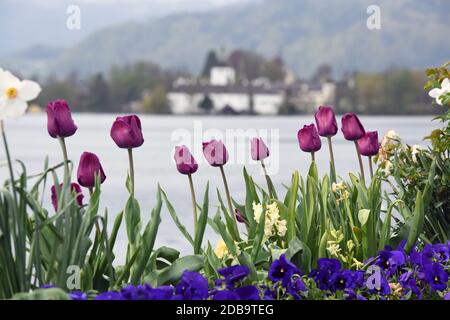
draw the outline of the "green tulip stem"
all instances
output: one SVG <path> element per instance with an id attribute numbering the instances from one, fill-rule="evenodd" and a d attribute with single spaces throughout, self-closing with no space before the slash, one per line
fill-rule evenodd
<path id="1" fill-rule="evenodd" d="M 311 152 L 311 158 L 312 162 L 315 162 L 315 152 Z"/>
<path id="2" fill-rule="evenodd" d="M 272 191 L 270 185 L 270 179 L 266 169 L 266 167 L 263 159 L 261 160 L 260 160 L 264 175 L 265 175 L 265 177 L 268 189 L 269 194 L 273 199 Z"/>
<path id="3" fill-rule="evenodd" d="M 194 230 L 196 234 L 197 228 L 197 222 L 198 218 L 197 213 L 197 208 L 195 192 L 193 182 L 192 175 L 190 174 L 188 174 L 188 178 L 190 187 L 192 203 L 193 210 L 194 226 Z"/>
<path id="4" fill-rule="evenodd" d="M 222 165 L 220 166 L 219 166 L 224 184 L 228 204 L 230 212 L 234 219 L 236 219 L 235 217 L 233 208 L 230 194 L 227 181 L 224 170 L 223 165 Z"/>
<path id="5" fill-rule="evenodd" d="M 59 140 L 61 147 L 63 155 L 64 163 L 64 183 L 67 183 L 69 179 L 69 173 L 70 175 L 69 168 L 69 163 L 67 149 L 66 145 L 65 140 L 64 138 L 60 138 L 57 140 Z"/>
<path id="6" fill-rule="evenodd" d="M 0 129 L 2 133 L 2 136 L 6 155 L 11 182 L 11 187 L 16 205 L 18 205 L 16 190 L 15 185 L 14 173 L 13 171 L 11 158 L 9 148 L 7 141 L 4 125 L 4 121 L 0 119 Z"/>
<path id="7" fill-rule="evenodd" d="M 371 179 L 373 179 L 373 167 L 372 160 L 372 156 L 369 156 L 368 158 L 370 171 Z"/>
<path id="8" fill-rule="evenodd" d="M 335 165 L 334 154 L 333 150 L 331 137 L 327 137 L 329 150 L 330 160 L 332 164 L 333 170 L 335 170 Z"/>
<path id="9" fill-rule="evenodd" d="M 356 150 L 358 157 L 359 164 L 360 168 L 361 176 L 362 181 L 365 182 L 365 177 L 363 164 L 361 155 L 359 151 L 357 142 L 355 139 L 354 143 L 355 143 Z"/>
<path id="10" fill-rule="evenodd" d="M 131 185 L 131 194 L 134 198 L 135 185 L 135 182 L 134 167 L 133 152 L 131 148 L 129 150 L 128 148 L 129 164 L 129 170 Z"/>

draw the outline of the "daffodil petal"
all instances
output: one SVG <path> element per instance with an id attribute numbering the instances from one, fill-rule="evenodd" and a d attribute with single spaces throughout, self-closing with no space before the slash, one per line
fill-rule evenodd
<path id="1" fill-rule="evenodd" d="M 5 105 L 5 112 L 6 118 L 11 118 L 15 119 L 23 115 L 26 111 L 27 107 L 27 103 L 25 101 L 15 98 L 17 99 L 7 99 Z"/>
<path id="2" fill-rule="evenodd" d="M 6 88 L 11 87 L 18 87 L 21 81 L 10 72 L 8 71 L 1 71 L 0 74 L 0 94 L 3 94 L 3 92 Z"/>
<path id="3" fill-rule="evenodd" d="M 442 90 L 439 88 L 435 88 L 433 89 L 429 92 L 429 96 L 436 99 L 437 98 L 441 95 L 442 95 Z"/>
<path id="4" fill-rule="evenodd" d="M 27 80 L 23 80 L 18 87 L 18 97 L 23 100 L 25 101 L 29 101 L 34 99 L 38 96 L 41 91 L 41 88 L 39 84 L 33 81 Z"/>

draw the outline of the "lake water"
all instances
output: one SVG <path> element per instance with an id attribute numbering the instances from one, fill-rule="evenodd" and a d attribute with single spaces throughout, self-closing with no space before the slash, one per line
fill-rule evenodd
<path id="1" fill-rule="evenodd" d="M 313 122 L 313 116 L 267 117 L 186 117 L 164 116 L 141 116 L 145 142 L 142 147 L 135 150 L 136 196 L 141 205 L 141 215 L 146 222 L 154 205 L 157 186 L 158 182 L 166 192 L 183 223 L 191 230 L 193 226 L 190 195 L 187 177 L 178 173 L 172 159 L 173 147 L 182 141 L 190 147 L 199 163 L 199 170 L 194 176 L 194 180 L 198 201 L 202 200 L 206 182 L 210 181 L 210 203 L 216 205 L 215 187 L 224 190 L 219 170 L 210 166 L 204 162 L 201 149 L 201 141 L 213 137 L 222 138 L 229 148 L 230 162 L 225 168 L 232 196 L 241 203 L 245 196 L 242 169 L 244 164 L 257 183 L 265 184 L 259 165 L 251 160 L 249 154 L 249 143 L 245 136 L 260 135 L 264 137 L 271 151 L 271 157 L 267 164 L 274 182 L 280 191 L 283 183 L 289 183 L 292 172 L 298 169 L 303 176 L 307 172 L 311 156 L 298 150 L 297 132 L 303 125 Z M 121 211 L 127 200 L 127 192 L 125 186 L 128 164 L 127 150 L 118 149 L 109 136 L 109 131 L 115 115 L 74 114 L 74 118 L 79 128 L 77 134 L 67 139 L 69 157 L 77 164 L 80 154 L 84 151 L 91 151 L 98 155 L 103 165 L 107 178 L 102 187 L 101 208 L 107 207 L 110 215 L 110 225 L 114 216 Z M 30 174 L 39 172 L 43 166 L 45 155 L 49 156 L 50 164 L 56 164 L 62 160 L 58 142 L 48 136 L 46 128 L 46 116 L 42 114 L 26 115 L 21 119 L 7 122 L 6 126 L 12 157 L 24 161 Z M 380 142 L 384 133 L 393 128 L 406 143 L 426 145 L 422 138 L 440 123 L 431 122 L 431 116 L 409 117 L 371 117 L 360 117 L 367 131 L 378 130 Z M 340 132 L 333 139 L 337 171 L 339 175 L 344 176 L 349 172 L 358 172 L 358 166 L 354 145 L 344 140 Z M 157 239 L 157 246 L 166 245 L 176 248 L 186 254 L 192 250 L 175 226 L 165 207 L 163 207 L 162 220 Z M 329 172 L 328 148 L 324 139 L 322 150 L 316 154 L 316 161 L 320 172 Z M 116 247 L 117 262 L 123 261 L 126 242 L 125 228 L 123 224 Z M 217 237 L 208 227 L 204 238 L 215 244 Z M 2 166 L 0 173 L 2 180 L 7 176 L 7 169 Z M 0 161 L 5 161 L 3 145 L 0 154 Z M 215 208 L 210 208 L 211 215 L 215 213 Z M 367 170 L 367 159 L 363 160 Z"/>

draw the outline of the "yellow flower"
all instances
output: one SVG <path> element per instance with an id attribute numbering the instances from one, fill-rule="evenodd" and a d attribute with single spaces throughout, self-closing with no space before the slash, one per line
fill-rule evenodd
<path id="1" fill-rule="evenodd" d="M 359 270 L 365 265 L 363 264 L 365 263 L 361 262 L 355 258 L 353 258 L 353 267 L 354 265 L 356 269 Z"/>
<path id="2" fill-rule="evenodd" d="M 389 286 L 391 290 L 392 294 L 393 295 L 399 297 L 403 296 L 402 295 L 403 287 L 398 283 L 389 283 Z"/>
<path id="3" fill-rule="evenodd" d="M 214 251 L 215 255 L 220 259 L 224 258 L 225 257 L 229 254 L 228 249 L 224 241 L 221 238 L 217 244 Z"/>
<path id="4" fill-rule="evenodd" d="M 335 243 L 339 243 L 343 240 L 344 236 L 341 230 L 331 229 L 330 232 L 331 236 L 333 240 L 331 241 L 327 241 L 330 242 Z"/>
<path id="5" fill-rule="evenodd" d="M 354 245 L 354 243 L 351 239 L 347 241 L 347 249 L 349 252 L 353 251 Z"/>
<path id="6" fill-rule="evenodd" d="M 343 182 L 339 182 L 341 183 L 333 183 L 332 186 L 332 190 L 335 194 L 336 193 L 340 191 L 345 189 L 345 186 Z"/>

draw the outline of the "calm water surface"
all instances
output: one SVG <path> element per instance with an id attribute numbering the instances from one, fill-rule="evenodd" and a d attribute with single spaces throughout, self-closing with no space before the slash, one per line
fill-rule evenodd
<path id="1" fill-rule="evenodd" d="M 300 127 L 313 121 L 313 116 L 267 117 L 193 117 L 141 116 L 145 142 L 141 148 L 135 150 L 136 196 L 140 203 L 142 218 L 147 221 L 155 201 L 157 183 L 166 191 L 180 218 L 189 229 L 193 228 L 190 198 L 187 178 L 176 171 L 172 158 L 174 146 L 182 142 L 190 147 L 199 163 L 199 169 L 194 178 L 198 200 L 202 199 L 206 182 L 210 181 L 210 203 L 216 206 L 215 188 L 223 189 L 219 170 L 204 163 L 201 148 L 201 141 L 218 135 L 228 133 L 223 138 L 229 147 L 230 163 L 225 167 L 232 195 L 238 202 L 245 198 L 242 170 L 244 164 L 257 182 L 264 185 L 265 181 L 261 175 L 259 165 L 249 159 L 248 139 L 232 137 L 234 133 L 247 129 L 248 135 L 253 135 L 252 130 L 265 137 L 271 151 L 271 160 L 268 164 L 274 182 L 280 191 L 283 183 L 288 183 L 294 170 L 299 170 L 303 176 L 309 167 L 310 155 L 299 151 L 297 140 L 297 132 Z M 127 199 L 125 185 L 128 163 L 127 151 L 116 147 L 108 134 L 115 115 L 74 114 L 74 118 L 79 128 L 75 136 L 67 139 L 69 156 L 76 164 L 82 151 L 90 151 L 96 153 L 101 159 L 107 178 L 102 187 L 101 208 L 108 208 L 111 224 L 114 216 L 122 210 Z M 8 121 L 6 125 L 12 156 L 25 162 L 29 173 L 38 173 L 43 166 L 45 156 L 49 156 L 50 164 L 56 164 L 62 160 L 58 142 L 48 136 L 46 129 L 46 116 L 40 114 L 26 116 L 18 120 Z M 371 117 L 361 117 L 366 130 L 378 130 L 380 138 L 388 129 L 394 129 L 406 143 L 426 145 L 422 138 L 440 124 L 431 122 L 431 116 L 409 117 Z M 357 172 L 358 166 L 353 144 L 345 141 L 340 132 L 333 139 L 338 175 L 345 176 L 347 172 Z M 191 249 L 174 225 L 166 209 L 163 206 L 162 221 L 157 239 L 157 246 L 166 245 L 177 248 L 184 253 L 189 253 Z M 322 141 L 323 145 L 322 149 L 315 157 L 320 172 L 327 172 L 329 167 L 326 141 Z M 117 261 L 122 262 L 126 248 L 126 232 L 123 224 L 116 248 Z M 217 238 L 211 230 L 207 229 L 205 238 L 214 244 Z M 0 178 L 4 179 L 7 174 L 6 167 L 1 167 Z M 183 142 L 180 137 L 189 138 L 186 134 L 190 134 L 192 139 Z M 2 162 L 6 159 L 2 150 L 0 157 Z M 215 208 L 210 208 L 211 215 L 215 213 Z"/>

